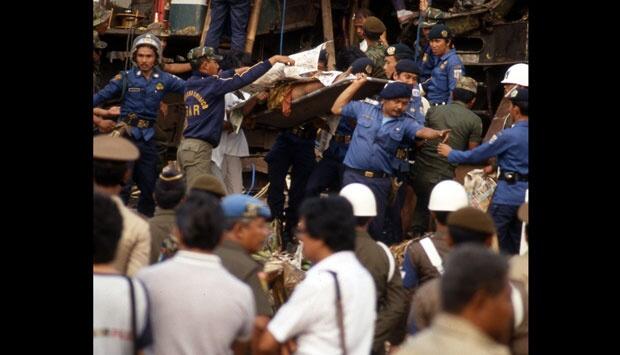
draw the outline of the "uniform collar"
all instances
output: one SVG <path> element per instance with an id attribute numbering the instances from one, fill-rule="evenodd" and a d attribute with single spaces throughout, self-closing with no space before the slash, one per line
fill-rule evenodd
<path id="1" fill-rule="evenodd" d="M 480 346 L 499 349 L 505 347 L 499 344 L 486 334 L 484 333 L 470 322 L 458 316 L 446 313 L 441 313 L 436 316 L 433 327 L 434 327 L 436 331 L 443 333 L 448 333 L 455 337 L 468 340 L 468 342 L 479 344 Z"/>
<path id="2" fill-rule="evenodd" d="M 455 54 L 456 53 L 455 49 L 452 48 L 446 53 L 440 57 L 441 62 L 442 61 Z"/>
<path id="3" fill-rule="evenodd" d="M 529 125 L 529 119 L 527 120 L 520 121 L 514 124 L 513 127 L 521 126 L 528 127 Z"/>
<path id="4" fill-rule="evenodd" d="M 239 244 L 231 240 L 227 239 L 222 239 L 220 246 L 220 248 L 230 249 L 233 250 L 247 254 L 247 251 Z"/>
<path id="5" fill-rule="evenodd" d="M 205 253 L 196 252 L 185 250 L 179 250 L 176 254 L 173 259 L 176 262 L 201 266 L 205 266 L 214 267 L 221 266 L 221 260 L 218 255 Z"/>
<path id="6" fill-rule="evenodd" d="M 173 209 L 163 209 L 159 207 L 156 207 L 156 209 L 154 213 L 154 216 L 175 216 L 175 210 Z"/>

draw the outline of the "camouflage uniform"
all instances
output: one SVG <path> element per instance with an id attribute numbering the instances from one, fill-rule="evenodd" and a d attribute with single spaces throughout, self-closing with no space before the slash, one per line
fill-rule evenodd
<path id="1" fill-rule="evenodd" d="M 379 43 L 369 47 L 365 55 L 372 60 L 374 65 L 373 71 L 370 77 L 386 79 L 387 78 L 383 69 L 385 61 L 385 54 L 386 48 L 383 44 Z"/>

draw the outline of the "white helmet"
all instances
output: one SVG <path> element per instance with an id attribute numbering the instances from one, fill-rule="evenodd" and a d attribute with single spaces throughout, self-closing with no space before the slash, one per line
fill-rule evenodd
<path id="1" fill-rule="evenodd" d="M 354 216 L 359 217 L 372 217 L 377 215 L 376 206 L 376 202 L 374 194 L 370 188 L 360 183 L 351 183 L 342 188 L 339 195 L 344 197 L 352 204 L 353 208 Z"/>
<path id="2" fill-rule="evenodd" d="M 467 207 L 469 203 L 467 194 L 463 186 L 454 180 L 445 180 L 438 183 L 432 190 L 429 201 L 428 209 L 432 211 L 455 211 L 463 207 Z"/>
<path id="3" fill-rule="evenodd" d="M 132 62 L 133 60 L 135 64 L 135 55 L 138 46 L 145 45 L 149 45 L 156 48 L 157 59 L 157 63 L 161 63 L 162 59 L 162 51 L 161 42 L 159 38 L 153 34 L 149 33 L 146 33 L 135 38 L 132 45 L 131 54 Z"/>
<path id="4" fill-rule="evenodd" d="M 515 84 L 523 86 L 528 88 L 528 76 L 529 68 L 528 64 L 523 63 L 519 63 L 512 66 L 506 71 L 504 79 L 500 82 L 503 84 Z"/>

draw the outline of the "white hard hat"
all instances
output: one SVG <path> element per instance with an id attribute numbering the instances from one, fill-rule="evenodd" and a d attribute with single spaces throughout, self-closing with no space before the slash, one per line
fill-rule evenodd
<path id="1" fill-rule="evenodd" d="M 428 209 L 432 211 L 455 211 L 463 207 L 467 207 L 469 203 L 467 194 L 463 186 L 454 180 L 445 180 L 438 183 L 432 190 L 429 201 Z"/>
<path id="2" fill-rule="evenodd" d="M 156 49 L 157 59 L 157 63 L 161 63 L 162 59 L 162 51 L 161 42 L 159 38 L 153 34 L 149 33 L 146 33 L 135 38 L 132 46 L 131 53 L 131 57 L 134 61 L 134 55 L 138 47 L 142 45 L 150 45 Z"/>
<path id="3" fill-rule="evenodd" d="M 503 84 L 515 84 L 523 86 L 528 88 L 528 74 L 529 68 L 528 64 L 523 63 L 519 63 L 512 66 L 506 71 L 504 79 L 500 82 Z"/>
<path id="4" fill-rule="evenodd" d="M 340 195 L 344 197 L 352 204 L 355 217 L 372 217 L 377 215 L 376 206 L 376 202 L 374 194 L 370 188 L 360 183 L 351 183 L 342 188 Z"/>

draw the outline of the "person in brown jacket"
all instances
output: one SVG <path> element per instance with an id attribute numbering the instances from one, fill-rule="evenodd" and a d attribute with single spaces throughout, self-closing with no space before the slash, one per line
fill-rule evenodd
<path id="1" fill-rule="evenodd" d="M 496 232 L 492 218 L 487 214 L 473 207 L 465 207 L 451 213 L 447 220 L 448 230 L 448 244 L 452 250 L 464 244 L 479 244 L 491 250 L 493 238 Z M 442 311 L 440 291 L 441 278 L 436 278 L 422 285 L 413 296 L 408 321 L 408 329 L 410 334 L 415 334 L 431 325 L 436 315 Z M 527 293 L 522 282 L 511 280 L 511 296 L 514 313 L 514 326 L 511 330 L 503 339 L 504 344 L 509 345 L 513 354 L 528 354 L 528 314 Z"/>
<path id="2" fill-rule="evenodd" d="M 434 232 L 425 234 L 420 240 L 413 242 L 408 246 L 403 263 L 403 283 L 405 288 L 414 291 L 426 282 L 440 276 L 443 269 L 442 265 L 442 261 L 444 257 L 450 250 L 447 239 L 448 228 L 446 224 L 448 216 L 450 213 L 468 205 L 468 197 L 464 187 L 457 182 L 452 180 L 445 180 L 438 183 L 431 191 L 428 207 L 431 212 L 432 217 L 436 223 L 436 231 Z"/>
<path id="3" fill-rule="evenodd" d="M 346 185 L 339 194 L 344 197 L 352 204 L 357 223 L 355 246 L 355 254 L 359 261 L 370 273 L 375 284 L 377 299 L 377 317 L 375 325 L 375 330 L 371 355 L 386 354 L 386 340 L 393 348 L 404 340 L 407 309 L 409 305 L 407 293 L 402 284 L 402 279 L 396 263 L 393 256 L 385 244 L 374 241 L 368 233 L 368 226 L 371 220 L 376 214 L 376 202 L 372 190 L 363 184 L 354 183 Z"/>
<path id="4" fill-rule="evenodd" d="M 135 145 L 125 138 L 105 135 L 98 135 L 93 138 L 93 161 L 94 191 L 109 196 L 117 205 L 123 219 L 123 229 L 121 237 L 113 264 L 116 269 L 121 273 L 128 276 L 133 276 L 139 269 L 148 265 L 149 259 L 151 238 L 148 223 L 137 214 L 125 206 L 119 196 L 122 186 L 130 176 L 129 163 L 138 159 L 139 151 Z"/>
<path id="5" fill-rule="evenodd" d="M 398 355 L 432 355 L 436 354 L 449 355 L 474 354 L 479 355 L 509 355 L 509 349 L 503 343 L 510 331 L 513 312 L 511 301 L 511 288 L 508 278 L 508 264 L 506 258 L 474 243 L 467 243 L 456 248 L 447 258 L 446 271 L 441 281 L 440 292 L 443 308 L 430 327 L 408 339 L 404 346 L 399 349 Z"/>
<path id="6" fill-rule="evenodd" d="M 166 237 L 170 236 L 172 229 L 176 224 L 175 215 L 175 207 L 184 200 L 185 196 L 186 185 L 182 174 L 178 171 L 174 165 L 168 165 L 163 169 L 155 186 L 154 198 L 156 205 L 154 216 L 148 220 L 151 236 L 151 241 L 150 264 L 156 263 L 160 257 L 162 247 L 162 243 Z"/>

